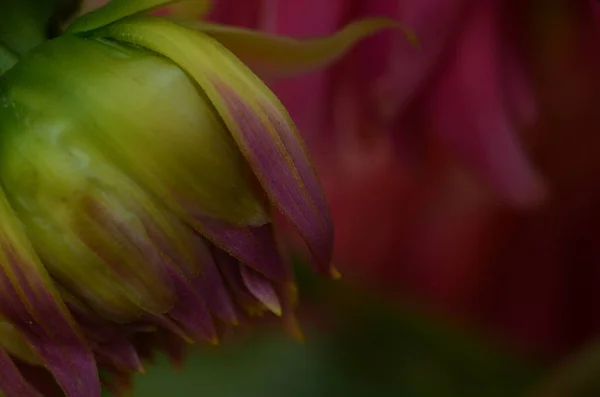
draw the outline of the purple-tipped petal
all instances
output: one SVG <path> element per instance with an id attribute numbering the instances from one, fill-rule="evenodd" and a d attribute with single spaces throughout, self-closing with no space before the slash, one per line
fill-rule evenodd
<path id="1" fill-rule="evenodd" d="M 241 266 L 241 274 L 244 284 L 251 294 L 267 308 L 273 313 L 278 316 L 282 316 L 282 306 L 279 298 L 269 280 L 268 280 L 259 273 L 245 266 Z"/>
<path id="2" fill-rule="evenodd" d="M 0 394 L 7 397 L 43 397 L 43 395 L 30 384 L 27 381 L 23 376 L 7 352 L 0 348 Z"/>
<path id="3" fill-rule="evenodd" d="M 318 269 L 329 276 L 335 273 L 331 265 L 333 241 L 333 229 L 326 200 L 324 194 L 302 142 L 292 124 L 282 112 L 281 108 L 267 98 L 259 95 L 256 104 L 258 108 L 254 108 L 232 88 L 223 83 L 216 86 L 227 109 L 227 117 L 233 121 L 231 126 L 233 135 L 274 206 L 283 213 L 303 237 L 315 259 Z"/>
<path id="4" fill-rule="evenodd" d="M 235 306 L 229 294 L 226 286 L 208 246 L 201 236 L 194 234 L 194 252 L 195 258 L 200 264 L 200 270 L 198 274 L 192 277 L 192 281 L 204 299 L 209 309 L 222 320 L 227 323 L 236 325 L 239 321 L 237 316 Z"/>
<path id="5" fill-rule="evenodd" d="M 60 301 L 60 297 L 50 290 L 39 274 L 44 269 L 37 269 L 25 258 L 20 256 L 13 247 L 4 238 L 0 243 L 0 249 L 5 259 L 0 265 L 0 311 L 15 326 L 22 331 L 32 348 L 55 378 L 68 397 L 100 397 L 100 385 L 94 356 L 79 333 L 74 322 Z"/>
<path id="6" fill-rule="evenodd" d="M 143 367 L 135 349 L 129 338 L 131 338 L 134 332 L 118 325 L 107 321 L 90 312 L 88 308 L 68 292 L 62 290 L 61 292 L 66 304 L 92 346 L 92 348 L 97 357 L 99 362 L 112 366 L 120 370 L 131 372 L 143 372 Z"/>
<path id="7" fill-rule="evenodd" d="M 177 298 L 175 305 L 168 313 L 169 317 L 176 321 L 193 340 L 204 339 L 212 343 L 217 343 L 218 338 L 213 320 L 207 307 L 199 292 L 194 287 L 181 271 L 172 265 L 168 265 L 166 271 L 175 291 Z"/>
<path id="8" fill-rule="evenodd" d="M 110 342 L 97 345 L 94 349 L 99 360 L 127 373 L 135 372 L 142 373 L 144 372 L 143 366 L 134 346 L 130 342 L 123 338 L 110 341 Z"/>
<path id="9" fill-rule="evenodd" d="M 197 217 L 200 232 L 218 247 L 237 259 L 241 262 L 257 271 L 269 279 L 279 283 L 291 279 L 291 272 L 288 265 L 284 262 L 278 250 L 272 225 L 268 224 L 258 227 L 239 227 L 216 220 L 201 217 Z"/>
<path id="10" fill-rule="evenodd" d="M 215 260 L 222 275 L 237 304 L 244 310 L 246 314 L 253 315 L 262 313 L 264 307 L 248 290 L 244 284 L 241 274 L 241 268 L 242 266 L 238 260 L 222 250 L 216 249 L 215 248 L 214 253 Z"/>

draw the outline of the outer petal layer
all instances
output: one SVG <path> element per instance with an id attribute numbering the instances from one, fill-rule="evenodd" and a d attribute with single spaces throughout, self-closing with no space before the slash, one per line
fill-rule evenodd
<path id="1" fill-rule="evenodd" d="M 240 225 L 263 225 L 269 218 L 264 206 L 264 194 L 256 195 L 257 187 L 250 168 L 221 120 L 195 83 L 185 72 L 168 60 L 141 49 L 127 48 L 97 40 L 68 36 L 53 40 L 19 63 L 19 67 L 10 71 L 10 94 L 17 90 L 22 91 L 22 101 L 31 108 L 33 100 L 43 95 L 48 97 L 37 99 L 35 113 L 46 111 L 49 123 L 73 130 L 76 139 L 88 139 L 111 160 L 148 190 L 153 192 L 168 207 L 179 215 L 192 211 Z M 55 101 L 47 98 L 61 98 Z"/>
<path id="2" fill-rule="evenodd" d="M 49 276 L 33 252 L 10 205 L 2 193 L 0 197 L 0 217 L 3 221 L 0 239 L 0 313 L 21 331 L 43 363 L 54 376 L 62 388 L 69 397 L 100 396 L 100 386 L 94 358 L 90 350 L 77 330 L 75 323 L 53 287 Z"/>
<path id="3" fill-rule="evenodd" d="M 214 40 L 207 36 L 162 20 L 147 18 L 141 18 L 112 25 L 98 32 L 98 35 L 142 46 L 168 57 L 193 77 L 206 93 L 227 126 L 237 144 L 272 203 L 277 208 L 291 221 L 306 241 L 315 258 L 319 268 L 325 273 L 335 276 L 335 271 L 330 266 L 333 231 L 325 198 L 303 144 L 285 110 L 277 99 L 245 65 Z"/>

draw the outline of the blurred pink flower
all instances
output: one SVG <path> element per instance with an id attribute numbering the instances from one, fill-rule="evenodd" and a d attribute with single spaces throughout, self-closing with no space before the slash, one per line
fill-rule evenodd
<path id="1" fill-rule="evenodd" d="M 272 84 L 318 155 L 318 166 L 325 183 L 336 228 L 336 261 L 346 265 L 346 271 L 373 279 L 406 299 L 412 296 L 443 311 L 485 326 L 528 349 L 549 353 L 581 341 L 595 328 L 587 310 L 597 297 L 582 280 L 599 280 L 591 265 L 599 258 L 590 241 L 595 229 L 587 218 L 598 212 L 593 204 L 600 182 L 593 172 L 600 150 L 589 144 L 600 123 L 592 104 L 599 103 L 597 44 L 592 39 L 586 2 L 497 0 L 354 0 L 288 2 L 283 0 L 251 0 L 242 9 L 236 1 L 220 0 L 212 17 L 222 22 L 255 27 L 281 35 L 312 36 L 329 33 L 350 20 L 367 15 L 386 15 L 397 19 L 415 31 L 421 44 L 417 49 L 395 32 L 384 33 L 363 42 L 333 69 Z M 580 278 L 568 276 L 571 265 L 577 265 Z"/>
<path id="2" fill-rule="evenodd" d="M 520 128 L 518 133 L 528 141 L 529 153 L 546 180 L 548 197 L 535 208 L 525 210 L 508 207 L 460 162 L 446 141 L 431 134 L 422 144 L 422 157 L 410 163 L 391 155 L 387 163 L 352 179 L 331 178 L 328 190 L 337 232 L 336 253 L 338 259 L 364 268 L 378 283 L 405 299 L 415 295 L 420 303 L 429 302 L 433 308 L 482 326 L 498 337 L 522 349 L 541 354 L 560 354 L 583 342 L 600 329 L 600 323 L 594 313 L 598 300 L 600 252 L 597 247 L 597 224 L 600 211 L 600 143 L 596 133 L 600 128 L 600 116 L 597 105 L 600 101 L 600 52 L 585 2 L 563 1 L 550 6 L 542 1 L 522 16 L 532 16 L 520 43 L 527 54 L 539 102 L 538 120 L 532 128 Z M 411 110 L 435 116 L 425 102 L 416 103 Z M 432 131 L 431 123 L 419 124 L 414 134 Z M 381 158 L 363 144 L 359 155 Z M 349 168 L 337 167 L 337 176 Z M 460 87 L 454 87 L 451 93 L 460 91 Z"/>
<path id="3" fill-rule="evenodd" d="M 363 42 L 333 69 L 275 83 L 274 88 L 319 156 L 319 168 L 324 178 L 336 224 L 336 260 L 381 269 L 383 262 L 394 262 L 388 268 L 402 275 L 402 279 L 445 301 L 462 300 L 459 296 L 472 286 L 473 264 L 457 271 L 455 256 L 475 258 L 472 238 L 478 238 L 495 196 L 513 205 L 529 205 L 538 202 L 542 193 L 541 183 L 522 150 L 518 129 L 535 121 L 537 111 L 531 84 L 524 69 L 515 23 L 520 12 L 503 1 L 485 0 L 352 0 L 291 2 L 282 0 L 252 0 L 245 8 L 233 1 L 220 0 L 212 16 L 220 22 L 261 28 L 269 32 L 299 37 L 328 34 L 350 21 L 364 16 L 381 15 L 395 18 L 414 30 L 420 42 L 417 48 L 396 32 L 382 33 Z"/>
<path id="4" fill-rule="evenodd" d="M 421 139 L 424 130 L 450 148 L 452 153 L 479 175 L 484 182 L 492 185 L 500 197 L 515 205 L 528 205 L 539 201 L 543 191 L 541 182 L 522 151 L 517 128 L 532 123 L 536 115 L 535 103 L 514 30 L 519 15 L 507 1 L 485 0 L 352 0 L 291 2 L 282 0 L 253 0 L 245 2 L 243 7 L 234 1 L 220 0 L 212 16 L 221 22 L 256 27 L 278 34 L 296 36 L 311 36 L 327 34 L 357 18 L 378 15 L 396 18 L 414 31 L 420 41 L 420 47 L 415 47 L 402 36 L 394 32 L 381 34 L 362 43 L 332 71 L 313 74 L 276 84 L 275 88 L 308 138 L 319 142 L 330 161 L 337 161 L 346 154 L 338 145 L 359 140 L 362 147 L 365 139 L 392 139 L 401 155 L 409 156 L 416 149 L 414 140 Z M 390 134 L 389 138 L 372 138 L 381 133 Z M 327 138 L 334 146 L 327 146 L 324 142 Z"/>

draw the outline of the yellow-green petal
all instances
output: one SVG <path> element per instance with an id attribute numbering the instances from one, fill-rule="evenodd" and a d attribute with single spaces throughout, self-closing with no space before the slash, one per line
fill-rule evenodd
<path id="1" fill-rule="evenodd" d="M 5 135 L 2 148 L 0 176 L 2 183 L 11 187 L 9 197 L 37 251 L 54 277 L 87 302 L 94 309 L 105 317 L 119 321 L 130 321 L 139 317 L 144 311 L 160 314 L 172 306 L 171 292 L 164 282 L 162 271 L 131 247 L 138 241 L 128 241 L 128 232 L 141 230 L 134 205 L 148 209 L 150 205 L 134 183 L 125 177 L 108 162 L 81 133 L 76 117 L 72 120 L 60 116 L 69 113 L 59 107 L 56 99 L 14 85 L 4 98 L 9 100 L 13 111 L 27 120 L 24 124 L 19 116 L 11 119 L 9 115 L 3 116 L 2 131 Z M 155 210 L 151 213 L 155 219 L 161 211 Z M 138 232 L 138 239 L 142 241 L 142 232 Z M 122 225 L 117 223 L 122 216 Z"/>
<path id="2" fill-rule="evenodd" d="M 22 80 L 23 87 L 35 86 L 37 92 L 45 92 L 49 98 L 55 95 L 64 107 L 53 112 L 55 120 L 66 119 L 90 139 L 142 185 L 162 200 L 164 204 L 180 216 L 193 213 L 212 217 L 241 225 L 261 225 L 269 220 L 251 171 L 219 117 L 190 77 L 169 60 L 138 48 L 127 48 L 89 38 L 64 36 L 48 43 L 19 64 L 19 68 L 11 70 L 10 81 Z"/>
<path id="3" fill-rule="evenodd" d="M 201 21 L 176 21 L 182 25 L 206 33 L 220 42 L 256 72 L 263 76 L 274 77 L 285 77 L 321 68 L 328 65 L 337 60 L 359 41 L 385 29 L 398 29 L 405 33 L 408 40 L 416 44 L 416 38 L 412 32 L 406 29 L 396 21 L 385 18 L 368 18 L 351 23 L 334 34 L 322 37 L 306 39 L 298 39 L 282 36 L 231 26 L 222 25 Z"/>

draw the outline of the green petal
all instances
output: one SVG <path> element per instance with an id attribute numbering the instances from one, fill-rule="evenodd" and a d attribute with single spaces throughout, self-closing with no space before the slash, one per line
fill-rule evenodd
<path id="1" fill-rule="evenodd" d="M 9 197 L 26 228 L 30 239 L 54 278 L 85 299 L 91 307 L 104 316 L 116 321 L 130 321 L 140 316 L 141 312 L 162 313 L 172 305 L 171 291 L 165 286 L 163 274 L 151 263 L 133 252 L 122 233 L 140 229 L 132 211 L 119 202 L 120 195 L 139 204 L 143 198 L 136 185 L 111 166 L 79 133 L 78 124 L 59 116 L 66 113 L 53 98 L 13 88 L 10 93 L 11 110 L 28 120 L 23 124 L 18 116 L 11 120 L 8 114 L 3 118 L 1 131 L 5 134 L 0 175 L 2 183 L 10 188 Z M 112 222 L 115 213 L 123 214 L 123 230 L 114 233 L 115 226 Z M 110 266 L 118 263 L 119 267 Z"/>
<path id="2" fill-rule="evenodd" d="M 340 58 L 357 42 L 384 29 L 401 29 L 409 40 L 416 45 L 417 41 L 413 33 L 403 27 L 396 21 L 385 18 L 370 18 L 351 23 L 339 31 L 329 36 L 309 39 L 298 39 L 268 34 L 263 32 L 228 26 L 220 25 L 202 21 L 176 21 L 181 25 L 206 33 L 220 42 L 257 73 L 271 77 L 284 77 L 324 67 Z"/>
<path id="3" fill-rule="evenodd" d="M 197 11 L 207 11 L 210 7 L 212 0 L 113 0 L 100 7 L 76 19 L 66 31 L 68 33 L 75 34 L 90 31 L 110 24 L 124 18 L 134 15 L 150 11 L 172 4 L 183 2 L 197 3 L 192 5 L 187 5 L 188 10 L 192 7 Z M 186 11 L 184 6 L 180 11 Z"/>
<path id="4" fill-rule="evenodd" d="M 196 212 L 240 225 L 262 225 L 268 220 L 261 197 L 256 196 L 255 182 L 248 166 L 222 122 L 195 83 L 188 75 L 170 61 L 144 50 L 72 36 L 64 36 L 48 43 L 11 70 L 8 81 L 20 81 L 20 87 L 35 87 L 37 92 L 45 91 L 49 98 L 56 96 L 64 107 L 52 113 L 57 121 L 64 118 L 95 142 L 97 146 L 139 183 L 159 197 L 164 204 L 181 216 L 189 212 Z M 46 108 L 55 101 L 49 100 L 47 105 L 39 105 Z"/>

